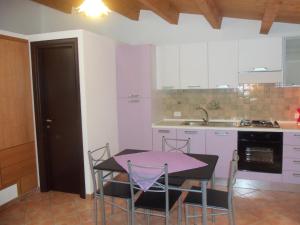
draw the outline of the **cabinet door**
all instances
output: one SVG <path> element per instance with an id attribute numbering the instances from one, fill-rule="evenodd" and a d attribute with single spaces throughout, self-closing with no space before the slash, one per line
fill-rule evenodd
<path id="1" fill-rule="evenodd" d="M 210 42 L 208 46 L 208 52 L 209 74 L 209 88 L 236 88 L 238 85 L 238 41 L 224 41 L 222 42 Z"/>
<path id="2" fill-rule="evenodd" d="M 286 46 L 285 52 L 285 56 L 284 61 L 285 59 L 284 75 L 285 81 L 285 85 L 300 85 L 300 78 L 299 74 L 300 68 L 300 37 L 290 37 L 285 39 L 285 48 Z"/>
<path id="3" fill-rule="evenodd" d="M 162 128 L 154 128 L 153 131 L 153 150 L 156 151 L 162 151 L 162 137 L 174 139 L 176 139 L 176 129 Z M 168 141 L 168 143 L 172 146 L 176 147 L 176 141 Z M 167 152 L 170 148 L 169 149 L 166 145 L 166 150 Z"/>
<path id="4" fill-rule="evenodd" d="M 208 76 L 207 53 L 207 43 L 200 43 L 198 44 L 192 44 L 184 45 L 180 46 L 180 73 L 181 89 L 203 89 L 208 88 Z"/>
<path id="5" fill-rule="evenodd" d="M 133 46 L 124 44 L 118 46 L 116 52 L 117 74 L 117 85 L 118 97 L 124 98 L 131 97 L 151 97 L 152 64 L 152 54 L 153 50 L 150 45 Z"/>
<path id="6" fill-rule="evenodd" d="M 156 48 L 156 67 L 157 88 L 160 89 L 179 89 L 179 47 L 177 46 L 161 46 Z"/>
<path id="7" fill-rule="evenodd" d="M 268 71 L 278 71 L 282 70 L 282 38 L 263 38 L 261 39 L 243 40 L 239 41 L 239 72 L 255 71 L 255 69 L 264 68 Z"/>
<path id="8" fill-rule="evenodd" d="M 233 151 L 237 149 L 237 131 L 223 130 L 208 130 L 206 133 L 206 153 L 209 154 L 218 155 L 219 157 L 216 167 L 215 172 L 216 177 L 228 178 L 229 174 L 230 164 L 230 162 L 232 158 Z"/>
<path id="9" fill-rule="evenodd" d="M 177 139 L 190 139 L 190 147 L 191 153 L 200 154 L 205 154 L 205 130 L 186 129 L 177 129 Z"/>
<path id="10" fill-rule="evenodd" d="M 128 149 L 151 150 L 152 148 L 152 138 L 151 115 L 151 98 L 140 98 L 138 99 L 118 99 L 118 113 L 119 135 L 119 140 L 120 150 Z"/>

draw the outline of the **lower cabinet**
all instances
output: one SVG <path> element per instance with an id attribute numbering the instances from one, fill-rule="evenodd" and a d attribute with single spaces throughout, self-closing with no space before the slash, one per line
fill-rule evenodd
<path id="1" fill-rule="evenodd" d="M 151 111 L 151 98 L 119 98 L 118 101 L 118 117 L 119 135 L 119 139 L 120 151 L 127 149 L 152 150 L 152 144 Z"/>
<path id="2" fill-rule="evenodd" d="M 298 131 L 297 133 L 291 132 L 285 132 L 283 138 L 283 144 L 284 142 L 283 149 L 283 182 L 285 183 L 300 184 L 300 134 Z"/>
<path id="3" fill-rule="evenodd" d="M 168 138 L 172 139 L 176 139 L 177 135 L 176 133 L 176 129 L 171 128 L 154 128 L 153 131 L 153 150 L 156 151 L 162 151 L 162 138 L 164 137 L 168 139 Z M 169 145 L 172 146 L 176 147 L 176 141 L 168 141 Z M 170 147 L 166 146 L 166 151 L 170 150 Z"/>
<path id="4" fill-rule="evenodd" d="M 34 189 L 37 185 L 37 179 L 35 150 L 35 146 L 34 142 L 29 143 L 6 149 L 0 151 L 0 161 L 1 189 L 10 186 L 14 184 L 18 184 L 18 191 L 20 195 L 24 194 Z"/>
<path id="5" fill-rule="evenodd" d="M 190 139 L 190 149 L 191 153 L 200 154 L 205 154 L 205 130 L 187 129 L 177 129 L 177 139 Z"/>
<path id="6" fill-rule="evenodd" d="M 207 154 L 218 155 L 219 157 L 216 167 L 215 172 L 215 176 L 217 177 L 224 178 L 228 178 L 229 176 L 230 162 L 232 159 L 233 151 L 237 149 L 237 131 L 227 130 L 207 130 L 206 133 L 206 152 Z"/>

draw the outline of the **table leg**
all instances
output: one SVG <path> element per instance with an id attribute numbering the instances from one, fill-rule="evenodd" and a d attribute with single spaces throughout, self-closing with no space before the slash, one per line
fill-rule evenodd
<path id="1" fill-rule="evenodd" d="M 100 197 L 99 201 L 101 209 L 101 213 L 102 225 L 105 225 L 106 224 L 105 207 L 104 196 L 103 179 L 103 172 L 102 170 L 98 172 L 99 185 Z"/>
<path id="2" fill-rule="evenodd" d="M 214 172 L 211 179 L 211 188 L 214 189 L 215 183 L 215 172 Z M 212 215 L 212 221 L 214 224 L 216 220 L 216 216 Z M 213 210 L 212 208 L 212 214 L 216 213 L 215 212 L 214 208 Z"/>
<path id="3" fill-rule="evenodd" d="M 205 181 L 201 181 L 202 198 L 202 225 L 207 225 L 207 183 L 209 182 Z"/>

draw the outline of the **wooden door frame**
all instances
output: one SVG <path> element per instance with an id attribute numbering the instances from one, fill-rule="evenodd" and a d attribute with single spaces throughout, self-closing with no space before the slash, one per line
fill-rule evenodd
<path id="1" fill-rule="evenodd" d="M 43 126 L 42 109 L 41 89 L 40 84 L 40 80 L 41 74 L 39 74 L 38 63 L 38 49 L 40 48 L 69 46 L 73 48 L 75 53 L 75 62 L 76 66 L 75 71 L 75 80 L 77 93 L 76 100 L 79 106 L 80 121 L 78 121 L 80 127 L 81 147 L 81 155 L 82 161 L 80 167 L 81 174 L 80 175 L 81 184 L 80 185 L 80 196 L 84 199 L 86 195 L 85 188 L 84 161 L 83 149 L 82 128 L 81 114 L 80 87 L 79 67 L 78 46 L 78 38 L 67 38 L 69 39 L 48 40 L 44 41 L 32 42 L 30 43 L 31 49 L 32 71 L 33 92 L 34 96 L 35 117 L 36 127 L 37 148 L 39 169 L 40 188 L 42 192 L 46 192 L 50 190 L 48 176 L 49 178 L 49 172 L 47 169 L 47 153 L 45 147 L 44 139 L 45 135 Z"/>

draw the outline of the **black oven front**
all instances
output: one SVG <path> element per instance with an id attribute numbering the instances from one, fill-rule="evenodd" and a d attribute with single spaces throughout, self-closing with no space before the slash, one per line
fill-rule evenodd
<path id="1" fill-rule="evenodd" d="M 240 170 L 260 172 L 273 173 L 282 173 L 282 160 L 283 138 L 283 132 L 267 132 L 245 131 L 238 131 L 238 152 L 239 156 L 238 169 Z"/>

